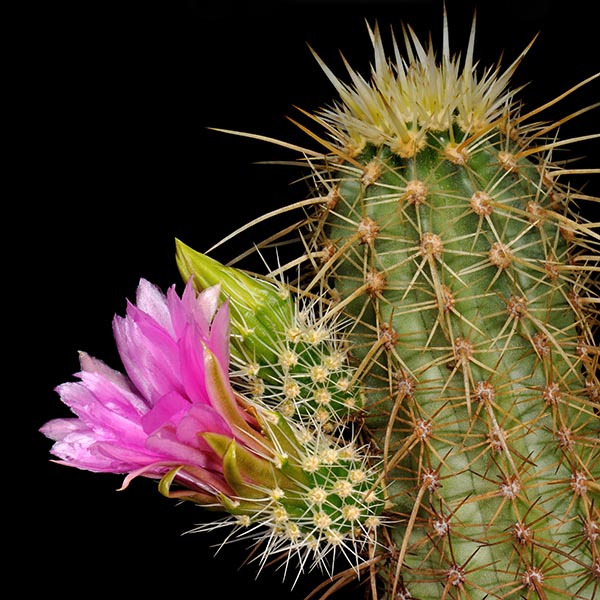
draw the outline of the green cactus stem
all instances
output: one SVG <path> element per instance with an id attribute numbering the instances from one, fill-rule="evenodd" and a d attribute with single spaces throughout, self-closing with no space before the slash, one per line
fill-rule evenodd
<path id="1" fill-rule="evenodd" d="M 599 268 L 599 234 L 579 213 L 577 201 L 599 201 L 561 183 L 561 177 L 577 171 L 555 160 L 556 149 L 577 140 L 557 140 L 558 125 L 531 122 L 540 110 L 523 112 L 508 84 L 524 53 L 503 72 L 499 66 L 479 73 L 474 56 L 474 26 L 463 60 L 450 55 L 445 22 L 442 56 L 423 46 L 409 27 L 405 31 L 404 54 L 394 39 L 391 58 L 387 57 L 378 27 L 368 28 L 375 55 L 369 80 L 347 66 L 351 83 L 345 83 L 317 58 L 339 95 L 337 102 L 313 114 L 304 113 L 315 125 L 300 127 L 325 148 L 325 153 L 306 150 L 302 164 L 309 167 L 316 185 L 301 234 L 303 253 L 290 263 L 306 265 L 297 286 L 306 296 L 327 290 L 334 309 L 346 320 L 352 360 L 365 398 L 363 436 L 383 462 L 390 503 L 386 531 L 369 587 L 377 598 L 390 600 L 489 599 L 591 600 L 600 591 L 600 409 L 598 371 L 598 294 L 593 280 Z"/>

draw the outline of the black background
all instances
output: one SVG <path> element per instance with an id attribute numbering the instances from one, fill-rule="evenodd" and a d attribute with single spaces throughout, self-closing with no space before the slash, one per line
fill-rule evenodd
<path id="1" fill-rule="evenodd" d="M 16 111 L 9 116 L 19 131 L 8 163 L 18 183 L 12 216 L 5 219 L 6 298 L 10 301 L 7 328 L 18 331 L 4 376 L 16 387 L 5 400 L 27 429 L 6 458 L 6 520 L 16 526 L 17 540 L 9 545 L 10 558 L 28 574 L 18 584 L 23 593 L 56 594 L 65 599 L 84 598 L 91 589 L 96 597 L 158 597 L 164 593 L 203 598 L 218 597 L 302 598 L 321 577 L 308 577 L 292 591 L 279 572 L 267 569 L 255 581 L 255 568 L 240 566 L 249 552 L 242 542 L 214 552 L 223 534 L 181 535 L 209 517 L 199 508 L 164 499 L 149 480 L 136 480 L 127 491 L 117 492 L 122 477 L 87 473 L 50 463 L 49 441 L 36 431 L 46 420 L 69 414 L 52 389 L 78 369 L 77 350 L 83 350 L 120 368 L 110 333 L 113 313 L 123 314 L 126 298 L 132 299 L 140 276 L 162 286 L 181 285 L 173 254 L 176 237 L 202 252 L 237 227 L 265 211 L 302 197 L 304 186 L 290 183 L 300 174 L 294 167 L 254 164 L 260 161 L 294 159 L 294 154 L 270 144 L 215 132 L 210 127 L 242 130 L 315 147 L 286 117 L 301 118 L 294 105 L 313 111 L 334 99 L 334 91 L 311 55 L 308 43 L 340 77 L 345 74 L 339 51 L 366 76 L 372 52 L 364 21 L 378 21 L 388 42 L 390 24 L 401 39 L 401 23 L 409 23 L 424 41 L 430 33 L 441 47 L 442 0 L 370 2 L 206 2 L 86 2 L 22 3 L 17 39 L 8 59 L 19 79 L 11 89 Z M 529 109 L 542 104 L 600 69 L 593 2 L 482 0 L 477 8 L 476 54 L 484 67 L 494 64 L 504 51 L 503 64 L 508 65 L 539 32 L 539 36 L 515 75 L 515 85 L 529 83 L 520 95 Z M 447 0 L 452 51 L 465 49 L 476 3 Z M 558 118 L 599 100 L 598 85 L 593 83 L 546 112 L 541 118 Z M 596 111 L 563 125 L 562 138 L 598 132 Z M 566 156 L 583 156 L 577 166 L 598 167 L 598 142 L 575 144 Z M 243 248 L 231 243 L 212 255 L 226 262 Z M 360 597 L 360 592 L 348 590 L 337 597 Z M 590 180 L 589 189 L 598 193 L 598 182 Z"/>

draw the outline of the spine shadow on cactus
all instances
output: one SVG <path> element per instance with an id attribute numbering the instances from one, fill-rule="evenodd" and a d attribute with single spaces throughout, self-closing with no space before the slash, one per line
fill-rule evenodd
<path id="1" fill-rule="evenodd" d="M 498 66 L 476 74 L 473 27 L 464 60 L 450 55 L 446 25 L 441 58 L 406 27 L 404 55 L 394 39 L 392 58 L 387 58 L 378 26 L 368 28 L 376 60 L 368 80 L 348 67 L 351 84 L 342 81 L 314 54 L 339 95 L 337 102 L 313 114 L 303 112 L 323 133 L 298 124 L 326 153 L 255 135 L 229 132 L 265 140 L 302 153 L 299 163 L 315 185 L 308 200 L 275 212 L 303 213 L 301 225 L 283 230 L 255 247 L 262 255 L 300 233 L 299 256 L 268 274 L 273 281 L 285 280 L 295 294 L 326 306 L 323 319 L 341 318 L 361 399 L 361 438 L 383 465 L 389 523 L 381 525 L 376 559 L 370 566 L 372 596 L 387 599 L 480 598 L 592 599 L 600 587 L 600 480 L 598 349 L 598 226 L 582 216 L 578 204 L 599 202 L 560 179 L 583 172 L 555 158 L 561 147 L 579 140 L 558 140 L 557 130 L 566 120 L 584 113 L 587 108 L 549 125 L 531 120 L 561 98 L 524 114 L 509 81 L 527 49 L 503 72 Z M 277 394 L 281 372 L 264 371 L 257 376 Z M 571 93 L 598 77 L 598 73 L 566 93 Z M 337 578 L 343 583 L 356 576 L 345 572 Z"/>

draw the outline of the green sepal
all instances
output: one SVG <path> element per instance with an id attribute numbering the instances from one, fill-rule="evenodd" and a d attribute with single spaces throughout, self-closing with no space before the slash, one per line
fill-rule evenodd
<path id="1" fill-rule="evenodd" d="M 238 435 L 244 442 L 248 446 L 258 451 L 262 449 L 261 443 L 256 442 L 257 432 L 253 430 L 243 418 L 241 414 L 227 376 L 222 370 L 217 359 L 206 345 L 204 347 L 204 364 L 206 376 L 205 381 L 214 406 L 220 415 L 230 426 L 236 430 Z"/>
<path id="2" fill-rule="evenodd" d="M 264 498 L 264 492 L 260 492 L 253 486 L 249 486 L 245 480 L 249 480 L 259 486 L 271 489 L 277 485 L 274 475 L 273 467 L 269 461 L 261 458 L 245 449 L 234 440 L 224 435 L 211 432 L 200 434 L 223 461 L 223 472 L 226 480 L 236 494 L 241 497 Z"/>
<path id="3" fill-rule="evenodd" d="M 182 489 L 173 491 L 171 487 L 178 473 L 184 466 L 179 466 L 166 473 L 160 480 L 158 486 L 158 490 L 163 496 L 172 499 L 188 500 L 203 505 L 215 505 L 215 496 L 213 495 L 195 491 Z"/>
<path id="4" fill-rule="evenodd" d="M 253 486 L 246 483 L 243 475 L 263 486 L 274 487 L 273 483 L 272 473 L 267 464 L 267 469 L 264 461 L 245 451 L 232 439 L 223 457 L 223 471 L 225 479 L 239 498 L 264 498 L 265 493 Z"/>

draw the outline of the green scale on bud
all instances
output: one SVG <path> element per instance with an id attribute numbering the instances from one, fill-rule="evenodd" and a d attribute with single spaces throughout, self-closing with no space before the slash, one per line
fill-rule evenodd
<path id="1" fill-rule="evenodd" d="M 553 162 L 558 124 L 524 124 L 540 110 L 522 116 L 507 84 L 524 53 L 507 70 L 489 69 L 478 79 L 473 53 L 474 27 L 461 65 L 450 53 L 445 22 L 442 57 L 423 47 L 409 27 L 405 32 L 406 54 L 403 58 L 394 40 L 394 62 L 386 57 L 378 29 L 369 29 L 375 57 L 369 81 L 347 66 L 352 85 L 343 83 L 317 58 L 340 97 L 337 103 L 310 116 L 325 131 L 326 137 L 302 128 L 327 149 L 328 155 L 306 150 L 314 181 L 319 182 L 313 198 L 323 200 L 303 224 L 302 256 L 289 264 L 305 263 L 309 272 L 297 286 L 306 297 L 326 289 L 338 315 L 349 322 L 346 333 L 357 383 L 365 397 L 361 435 L 377 450 L 389 496 L 387 546 L 379 549 L 372 584 L 379 599 L 591 599 L 600 590 L 600 417 L 597 340 L 598 300 L 593 278 L 598 271 L 599 243 L 592 224 L 578 214 L 576 199 L 597 201 L 560 183 L 560 175 L 578 172 Z"/>

